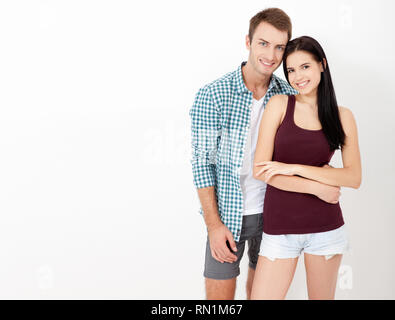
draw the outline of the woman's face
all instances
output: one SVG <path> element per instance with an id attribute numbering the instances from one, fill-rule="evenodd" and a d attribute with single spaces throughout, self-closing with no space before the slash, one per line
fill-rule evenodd
<path id="1" fill-rule="evenodd" d="M 321 73 L 323 70 L 322 63 L 318 62 L 314 59 L 313 55 L 308 52 L 304 51 L 295 51 L 287 57 L 286 62 L 287 69 L 288 75 L 288 79 L 292 87 L 297 90 L 301 94 L 307 94 L 314 93 L 317 89 L 321 79 Z"/>

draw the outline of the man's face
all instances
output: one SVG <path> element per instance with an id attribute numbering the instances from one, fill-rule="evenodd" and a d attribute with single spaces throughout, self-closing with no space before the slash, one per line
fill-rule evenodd
<path id="1" fill-rule="evenodd" d="M 250 52 L 248 61 L 257 73 L 264 76 L 269 76 L 280 66 L 285 48 L 288 41 L 288 33 L 285 31 L 280 31 L 267 22 L 261 22 L 256 29 L 251 42 L 248 36 L 246 38 L 246 42 L 247 48 Z"/>

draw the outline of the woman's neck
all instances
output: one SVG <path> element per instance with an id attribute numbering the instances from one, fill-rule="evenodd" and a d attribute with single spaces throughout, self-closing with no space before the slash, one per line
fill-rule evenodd
<path id="1" fill-rule="evenodd" d="M 296 100 L 300 103 L 305 104 L 309 106 L 313 109 L 318 109 L 318 103 L 317 94 L 317 90 L 314 90 L 314 91 L 308 94 L 299 94 L 296 96 Z"/>

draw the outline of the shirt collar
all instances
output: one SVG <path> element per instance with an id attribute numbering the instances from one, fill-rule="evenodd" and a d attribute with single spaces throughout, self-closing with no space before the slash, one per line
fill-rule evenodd
<path id="1" fill-rule="evenodd" d="M 245 85 L 243 78 L 242 71 L 242 67 L 246 65 L 247 62 L 245 61 L 241 63 L 236 72 L 236 77 L 235 79 L 237 91 L 239 94 L 242 93 L 249 92 L 248 88 Z M 278 81 L 277 77 L 273 74 L 272 74 L 270 82 L 267 91 L 269 91 L 273 88 L 278 85 Z"/>

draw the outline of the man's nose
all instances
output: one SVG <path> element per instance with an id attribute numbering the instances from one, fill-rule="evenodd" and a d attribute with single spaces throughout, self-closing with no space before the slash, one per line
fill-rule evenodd
<path id="1" fill-rule="evenodd" d="M 274 49 L 269 49 L 267 59 L 268 59 L 272 62 L 274 62 L 275 58 L 275 54 Z"/>

